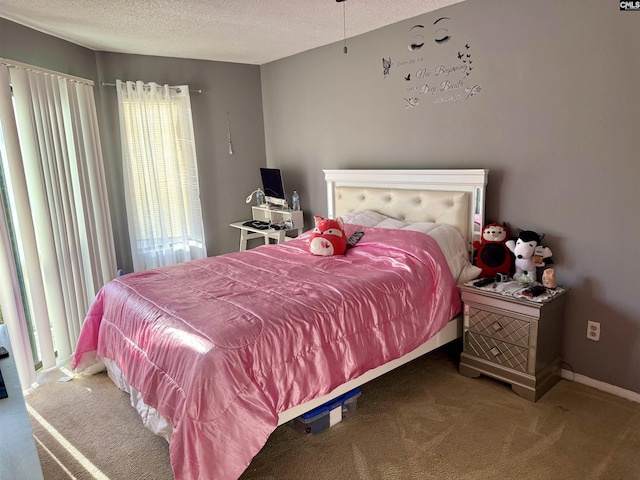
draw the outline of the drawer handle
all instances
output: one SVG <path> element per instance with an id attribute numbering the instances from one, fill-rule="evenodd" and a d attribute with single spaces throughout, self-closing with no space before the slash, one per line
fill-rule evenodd
<path id="1" fill-rule="evenodd" d="M 503 327 L 499 322 L 500 321 L 497 321 L 492 324 L 492 325 L 494 332 L 496 332 L 504 328 Z"/>
<path id="2" fill-rule="evenodd" d="M 496 357 L 502 354 L 502 352 L 496 347 L 494 347 L 490 349 L 490 352 Z"/>

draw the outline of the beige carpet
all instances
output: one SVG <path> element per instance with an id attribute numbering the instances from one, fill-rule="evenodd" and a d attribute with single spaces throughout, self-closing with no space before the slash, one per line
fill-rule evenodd
<path id="1" fill-rule="evenodd" d="M 429 354 L 364 386 L 354 417 L 314 436 L 301 436 L 286 425 L 278 428 L 242 476 L 242 480 L 358 479 L 362 480 L 401 479 L 475 480 L 500 479 L 589 479 L 640 480 L 640 405 L 564 379 L 535 404 L 521 399 L 506 385 L 486 377 L 471 379 L 457 374 L 459 345 Z M 27 397 L 27 403 L 42 419 L 31 418 L 45 479 L 172 479 L 167 443 L 144 428 L 125 394 L 117 389 L 104 374 L 63 383 L 54 380 L 65 374 L 54 371 L 47 375 L 44 384 Z M 72 459 L 76 448 L 81 460 Z"/>

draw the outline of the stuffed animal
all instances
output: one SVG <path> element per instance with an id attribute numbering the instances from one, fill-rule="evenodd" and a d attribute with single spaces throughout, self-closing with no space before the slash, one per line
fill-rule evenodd
<path id="1" fill-rule="evenodd" d="M 543 266 L 547 263 L 553 263 L 548 260 L 552 255 L 552 251 L 547 247 L 542 247 L 541 242 L 543 237 L 532 231 L 519 231 L 517 240 L 510 240 L 506 242 L 506 246 L 515 255 L 515 270 L 514 279 L 518 278 L 525 272 L 535 280 L 537 267 Z"/>
<path id="2" fill-rule="evenodd" d="M 340 255 L 345 253 L 347 245 L 347 240 L 343 225 L 343 221 L 341 217 L 335 219 L 326 219 L 319 216 L 314 216 L 315 227 L 310 237 L 310 252 L 315 255 L 325 256 Z"/>
<path id="3" fill-rule="evenodd" d="M 501 225 L 493 222 L 482 229 L 481 241 L 473 241 L 473 247 L 477 250 L 476 265 L 482 269 L 479 277 L 489 277 L 494 276 L 498 273 L 510 275 L 512 270 L 513 262 L 512 254 L 505 244 L 509 236 L 509 230 L 506 224 Z"/>

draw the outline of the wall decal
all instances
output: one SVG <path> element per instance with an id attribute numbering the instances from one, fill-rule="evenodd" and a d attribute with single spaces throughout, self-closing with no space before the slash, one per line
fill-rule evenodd
<path id="1" fill-rule="evenodd" d="M 449 29 L 442 27 L 436 30 L 435 37 L 434 41 L 438 44 L 442 44 L 447 42 L 451 39 L 451 35 L 449 35 Z M 442 17 L 434 22 L 434 26 L 435 25 L 442 21 L 451 20 L 449 17 Z"/>
<path id="2" fill-rule="evenodd" d="M 467 93 L 468 94 L 466 98 L 464 99 L 474 96 L 480 92 L 481 91 L 481 87 L 478 85 L 473 86 L 475 87 L 469 88 L 465 88 L 465 90 Z"/>
<path id="3" fill-rule="evenodd" d="M 388 74 L 389 76 L 391 66 L 392 66 L 391 60 L 390 56 L 388 60 L 383 57 L 382 59 L 383 65 L 383 78 L 387 78 Z"/>
<path id="4" fill-rule="evenodd" d="M 423 34 L 424 26 L 422 25 L 415 25 L 410 29 L 410 33 L 413 33 L 413 37 L 411 38 L 411 42 L 409 43 L 408 48 L 411 51 L 418 51 L 423 47 L 425 43 Z"/>
<path id="5" fill-rule="evenodd" d="M 422 22 L 412 25 L 408 30 L 408 41 L 404 39 L 400 60 L 396 60 L 396 69 L 392 70 L 391 54 L 386 59 L 383 55 L 383 78 L 392 80 L 390 84 L 395 86 L 398 81 L 403 93 L 401 97 L 404 109 L 412 109 L 419 107 L 428 108 L 428 104 L 439 104 L 469 100 L 479 95 L 482 89 L 479 83 L 470 80 L 476 73 L 475 55 L 470 41 L 459 42 L 461 35 L 455 31 L 455 21 L 449 17 L 440 17 L 433 21 Z M 433 38 L 433 43 L 427 43 L 425 39 L 430 34 Z M 397 69 L 400 76 L 395 75 Z"/>
<path id="6" fill-rule="evenodd" d="M 419 102 L 418 98 L 416 97 L 413 97 L 409 98 L 404 98 L 404 99 L 406 103 L 405 108 L 412 108 L 418 106 Z"/>

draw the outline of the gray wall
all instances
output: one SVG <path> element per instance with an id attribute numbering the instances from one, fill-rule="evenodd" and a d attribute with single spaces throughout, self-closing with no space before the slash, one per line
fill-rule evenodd
<path id="1" fill-rule="evenodd" d="M 0 17 L 0 56 L 12 60 L 33 65 L 95 81 L 97 77 L 97 69 L 95 59 L 95 53 L 91 50 L 22 26 Z"/>
<path id="2" fill-rule="evenodd" d="M 637 280 L 640 263 L 631 246 L 640 236 L 640 170 L 639 151 L 640 99 L 637 86 L 640 75 L 640 13 L 618 11 L 618 3 L 599 0 L 470 0 L 348 40 L 348 55 L 343 55 L 341 42 L 261 66 L 268 166 L 283 168 L 290 189 L 297 188 L 306 214 L 327 214 L 322 168 L 489 168 L 488 219 L 547 234 L 544 242 L 552 248 L 560 282 L 570 288 L 564 328 L 563 358 L 577 373 L 640 393 L 640 306 Z M 463 88 L 423 95 L 407 89 L 426 84 L 439 87 L 444 77 L 454 83 L 463 78 Z M 458 51 L 473 61 L 473 71 L 435 77 L 436 66 L 459 66 Z M 417 24 L 424 25 L 425 46 L 417 54 L 407 49 Z M 601 339 L 598 343 L 586 339 L 587 320 L 601 322 Z M 435 30 L 446 27 L 452 37 L 447 43 L 435 44 L 444 34 Z M 384 79 L 382 57 L 392 59 L 389 75 Z M 404 98 L 418 97 L 419 105 L 408 109 Z M 481 91 L 468 98 L 466 89 L 478 85 Z M 417 79 L 422 68 L 431 75 Z M 460 100 L 436 103 L 458 96 Z M 433 26 L 440 17 L 449 18 Z"/>

